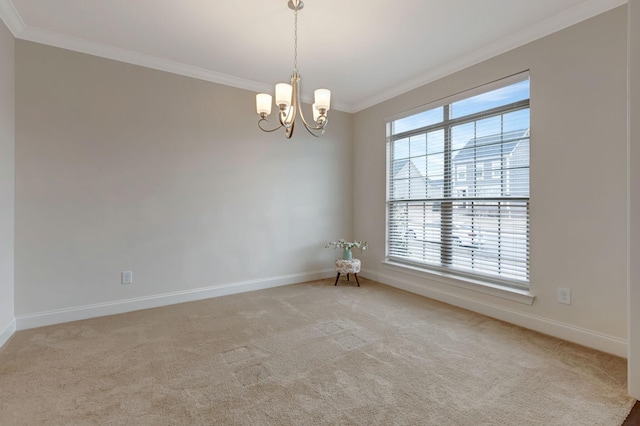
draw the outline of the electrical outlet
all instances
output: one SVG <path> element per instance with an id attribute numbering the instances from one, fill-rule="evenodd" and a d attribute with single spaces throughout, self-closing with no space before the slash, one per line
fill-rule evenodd
<path id="1" fill-rule="evenodd" d="M 121 284 L 125 285 L 128 284 L 132 284 L 133 280 L 133 275 L 132 271 L 123 271 L 121 274 Z"/>
<path id="2" fill-rule="evenodd" d="M 571 290 L 566 288 L 558 288 L 558 302 L 562 304 L 565 304 L 570 305 L 571 303 Z"/>

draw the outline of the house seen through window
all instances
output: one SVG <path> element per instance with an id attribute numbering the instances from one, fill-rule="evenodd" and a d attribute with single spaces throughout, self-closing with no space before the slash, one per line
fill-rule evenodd
<path id="1" fill-rule="evenodd" d="M 447 99 L 420 112 L 388 122 L 387 255 L 390 261 L 447 272 L 465 277 L 477 278 L 527 290 L 529 278 L 529 156 L 530 134 L 529 79 L 525 73 Z"/>

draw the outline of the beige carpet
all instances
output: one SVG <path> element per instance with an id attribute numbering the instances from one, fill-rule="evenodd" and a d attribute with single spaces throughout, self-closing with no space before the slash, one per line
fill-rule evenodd
<path id="1" fill-rule="evenodd" d="M 124 424 L 131 425 L 200 424 L 287 425 L 291 424 L 438 425 L 620 425 L 635 401 L 626 395 L 626 361 L 362 279 L 360 289 L 344 282 L 336 288 L 331 279 L 19 332 L 0 351 L 0 425 L 73 424 Z"/>

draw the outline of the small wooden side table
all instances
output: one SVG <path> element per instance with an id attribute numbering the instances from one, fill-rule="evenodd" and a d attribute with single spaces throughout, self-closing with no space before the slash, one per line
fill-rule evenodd
<path id="1" fill-rule="evenodd" d="M 335 287 L 341 274 L 347 274 L 347 281 L 349 281 L 349 275 L 354 273 L 358 287 L 360 287 L 359 281 L 357 275 L 360 271 L 361 267 L 361 261 L 358 259 L 345 260 L 343 259 L 337 259 L 335 262 L 335 267 L 337 272 L 337 276 L 334 285 Z"/>

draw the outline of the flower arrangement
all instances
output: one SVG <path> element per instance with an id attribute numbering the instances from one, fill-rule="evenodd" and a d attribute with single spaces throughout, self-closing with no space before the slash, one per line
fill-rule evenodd
<path id="1" fill-rule="evenodd" d="M 347 241 L 344 239 L 340 239 L 337 241 L 330 242 L 324 247 L 329 248 L 333 246 L 333 248 L 341 248 L 346 250 L 350 250 L 353 248 L 357 248 L 363 250 L 367 250 L 368 245 L 366 241 Z"/>
<path id="2" fill-rule="evenodd" d="M 333 246 L 333 248 L 342 248 L 343 252 L 342 259 L 345 260 L 352 260 L 352 249 L 356 248 L 360 249 L 364 251 L 368 248 L 367 242 L 363 241 L 347 241 L 343 239 L 339 239 L 338 241 L 329 242 L 325 247 L 328 248 Z"/>

